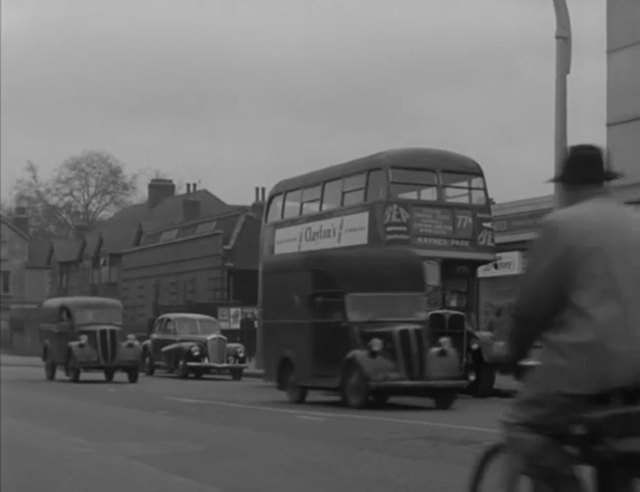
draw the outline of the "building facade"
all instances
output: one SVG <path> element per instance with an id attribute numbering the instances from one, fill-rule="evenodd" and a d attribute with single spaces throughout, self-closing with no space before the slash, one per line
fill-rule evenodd
<path id="1" fill-rule="evenodd" d="M 607 142 L 609 162 L 612 168 L 624 172 L 626 177 L 615 184 L 615 188 L 621 199 L 628 203 L 640 204 L 640 0 L 607 0 Z"/>
<path id="2" fill-rule="evenodd" d="M 528 250 L 531 242 L 537 235 L 542 220 L 553 208 L 553 195 L 539 197 L 497 204 L 492 207 L 493 220 L 497 253 L 497 260 L 493 263 L 478 268 L 479 288 L 480 328 L 485 327 L 491 317 L 498 308 L 506 306 L 513 302 L 519 286 L 519 282 L 526 269 L 528 258 Z"/>

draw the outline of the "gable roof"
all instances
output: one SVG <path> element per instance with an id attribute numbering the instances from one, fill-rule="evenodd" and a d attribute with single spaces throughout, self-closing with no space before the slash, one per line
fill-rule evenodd
<path id="1" fill-rule="evenodd" d="M 118 212 L 105 222 L 104 227 L 137 227 L 140 222 L 154 222 L 159 224 L 160 226 L 178 224 L 183 221 L 183 207 L 182 203 L 187 196 L 200 201 L 200 213 L 202 217 L 208 217 L 224 213 L 234 209 L 204 188 L 193 193 L 176 195 L 167 198 L 151 209 L 146 202 L 128 207 Z"/>
<path id="2" fill-rule="evenodd" d="M 4 223 L 9 228 L 24 239 L 29 239 L 29 235 L 27 234 L 15 225 L 12 222 L 9 218 L 5 216 L 0 214 L 0 222 Z"/>
<path id="3" fill-rule="evenodd" d="M 31 239 L 28 244 L 28 261 L 27 266 L 31 268 L 46 268 L 50 266 L 49 261 L 52 245 L 52 241 L 49 239 Z"/>
<path id="4" fill-rule="evenodd" d="M 53 254 L 56 262 L 61 263 L 78 261 L 84 242 L 78 239 L 53 239 L 52 244 Z"/>
<path id="5" fill-rule="evenodd" d="M 108 254 L 115 254 L 130 248 L 133 247 L 135 237 L 138 227 L 137 226 L 115 227 L 111 227 L 103 229 L 99 232 L 100 235 L 96 246 L 102 249 Z"/>

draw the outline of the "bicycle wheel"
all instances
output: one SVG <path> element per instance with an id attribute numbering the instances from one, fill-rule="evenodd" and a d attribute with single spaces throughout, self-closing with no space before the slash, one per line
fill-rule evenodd
<path id="1" fill-rule="evenodd" d="M 481 455 L 473 470 L 469 488 L 469 492 L 517 492 L 526 491 L 537 492 L 541 489 L 534 484 L 529 479 L 521 476 L 514 471 L 509 473 L 509 479 L 507 474 L 508 468 L 506 443 L 502 442 L 498 442 L 489 446 Z M 489 470 L 494 465 L 500 465 L 500 460 L 503 460 L 502 467 L 497 466 L 499 469 L 495 476 L 489 477 Z"/>

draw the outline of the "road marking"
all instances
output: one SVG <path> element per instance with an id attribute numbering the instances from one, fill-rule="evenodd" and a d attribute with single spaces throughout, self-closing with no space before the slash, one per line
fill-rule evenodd
<path id="1" fill-rule="evenodd" d="M 327 420 L 325 418 L 312 416 L 306 415 L 297 415 L 297 418 L 305 420 L 319 421 L 323 421 Z"/>
<path id="2" fill-rule="evenodd" d="M 391 423 L 429 427 L 471 431 L 493 434 L 500 434 L 501 430 L 497 429 L 453 424 L 442 423 L 424 420 L 413 420 L 399 419 L 388 417 L 382 417 L 367 415 L 312 411 L 305 411 L 303 415 L 324 418 L 340 418 L 356 420 Z M 183 398 L 164 396 L 163 399 L 185 403 L 204 404 L 245 409 L 266 411 L 276 413 L 292 414 L 298 416 L 302 414 L 300 410 L 295 410 L 229 402 L 213 400 Z"/>

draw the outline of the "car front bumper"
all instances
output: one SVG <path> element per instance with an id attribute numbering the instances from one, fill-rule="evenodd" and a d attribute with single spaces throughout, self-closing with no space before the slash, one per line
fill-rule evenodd
<path id="1" fill-rule="evenodd" d="M 212 369 L 219 370 L 244 369 L 248 367 L 248 364 L 217 363 L 205 362 L 190 361 L 186 363 L 187 367 L 192 368 Z"/>

